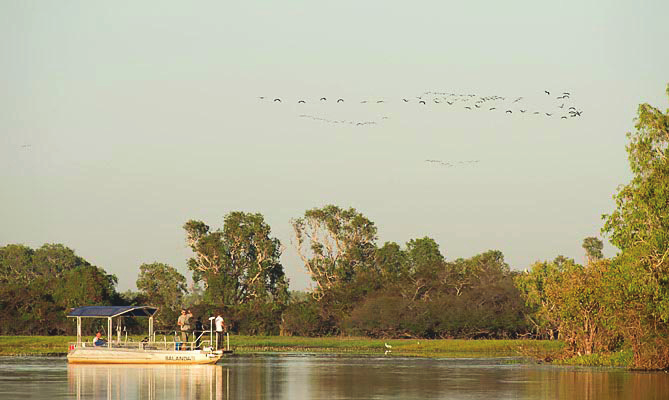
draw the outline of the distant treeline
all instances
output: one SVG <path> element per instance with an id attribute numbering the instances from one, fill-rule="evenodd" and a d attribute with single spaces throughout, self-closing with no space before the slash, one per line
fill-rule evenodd
<path id="1" fill-rule="evenodd" d="M 23 245 L 11 244 L 0 248 L 0 334 L 58 335 L 73 331 L 65 317 L 69 308 L 84 305 L 118 304 L 121 300 L 115 289 L 117 278 L 76 255 L 73 250 L 59 244 L 46 244 L 35 250 Z"/>
<path id="2" fill-rule="evenodd" d="M 187 263 L 196 285 L 186 288 L 186 278 L 172 267 L 158 262 L 140 265 L 136 292 L 116 293 L 116 278 L 84 260 L 62 244 L 47 244 L 35 250 L 19 244 L 0 247 L 0 334 L 53 334 L 72 333 L 74 326 L 63 318 L 69 307 L 98 304 L 149 304 L 161 307 L 156 327 L 173 331 L 179 308 L 190 307 L 196 316 L 207 316 L 218 310 L 224 314 L 232 331 L 248 334 L 271 334 L 313 336 L 334 335 L 361 335 L 375 337 L 453 338 L 552 338 L 564 340 L 574 354 L 608 353 L 631 347 L 636 368 L 669 368 L 669 115 L 647 104 L 641 104 L 628 148 L 633 180 L 617 191 L 615 212 L 604 216 L 603 232 L 620 251 L 613 259 L 603 259 L 601 240 L 590 236 L 583 241 L 587 265 L 559 256 L 551 261 L 539 261 L 523 272 L 511 270 L 499 250 L 490 250 L 466 259 L 447 260 L 431 237 L 410 239 L 402 246 L 393 242 L 377 243 L 377 226 L 357 210 L 330 205 L 309 210 L 291 222 L 299 255 L 316 288 L 308 293 L 290 293 L 280 258 L 282 247 L 261 214 L 233 212 L 226 215 L 221 229 L 212 229 L 202 221 L 190 220 L 184 226 L 186 241 L 194 253 Z"/>

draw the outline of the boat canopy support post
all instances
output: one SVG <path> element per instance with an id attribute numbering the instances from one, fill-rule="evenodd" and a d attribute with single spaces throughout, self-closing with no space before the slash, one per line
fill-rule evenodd
<path id="1" fill-rule="evenodd" d="M 209 317 L 209 323 L 210 341 L 210 347 L 215 350 L 216 349 L 213 341 L 214 339 L 213 332 L 213 328 L 215 317 Z"/>
<path id="2" fill-rule="evenodd" d="M 116 327 L 117 335 L 117 343 L 120 343 L 121 341 L 121 331 L 122 321 L 122 317 L 117 317 L 117 323 Z"/>
<path id="3" fill-rule="evenodd" d="M 153 330 L 153 316 L 152 314 L 149 318 L 149 327 L 148 325 L 149 333 L 149 341 L 155 341 Z"/>
<path id="4" fill-rule="evenodd" d="M 81 317 L 77 317 L 77 346 L 80 346 L 81 344 L 82 328 L 81 321 Z"/>
<path id="5" fill-rule="evenodd" d="M 107 333 L 108 339 L 108 347 L 111 348 L 112 340 L 111 340 L 113 336 L 112 335 L 112 317 L 108 317 L 108 329 Z"/>

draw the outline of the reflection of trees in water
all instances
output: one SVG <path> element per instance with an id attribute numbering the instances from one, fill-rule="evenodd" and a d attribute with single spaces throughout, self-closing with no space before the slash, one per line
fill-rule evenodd
<path id="1" fill-rule="evenodd" d="M 585 399 L 662 399 L 669 391 L 669 373 L 640 373 L 621 370 L 545 366 L 541 365 L 509 365 L 503 359 L 441 360 L 382 358 L 305 356 L 287 355 L 273 356 L 263 355 L 226 358 L 223 365 L 68 365 L 69 392 L 76 398 L 119 399 L 144 399 L 185 398 L 221 400 L 233 398 L 272 399 L 331 398 L 347 399 L 368 398 L 459 398 L 477 399 L 508 398 L 528 399 L 545 398 L 570 400 Z"/>
<path id="2" fill-rule="evenodd" d="M 580 399 L 664 399 L 669 390 L 669 375 L 662 373 L 649 374 L 609 369 L 602 370 L 581 368 L 532 365 L 509 365 L 503 360 L 448 360 L 336 358 L 312 357 L 289 368 L 291 375 L 302 375 L 307 395 L 302 398 L 333 398 L 346 399 L 369 398 L 447 398 L 488 399 L 499 398 L 536 399 L 543 398 L 573 400 Z M 284 395 L 280 398 L 297 398 Z M 289 376 L 288 381 L 295 380 Z"/>
<path id="3" fill-rule="evenodd" d="M 468 361 L 404 360 L 391 359 L 381 360 L 370 360 L 359 360 L 353 364 L 336 362 L 326 363 L 321 366 L 324 371 L 311 379 L 314 389 L 322 392 L 314 397 L 320 397 L 330 393 L 336 398 L 376 398 L 380 397 L 405 398 L 469 398 L 473 399 L 504 398 L 517 398 L 518 390 L 503 381 L 520 373 L 505 366 L 485 367 L 473 365 Z"/>
<path id="4" fill-rule="evenodd" d="M 530 381 L 538 383 L 534 388 L 528 386 L 525 393 L 528 397 L 540 394 L 546 395 L 551 393 L 551 398 L 562 400 L 584 399 L 588 400 L 603 399 L 628 399 L 661 400 L 666 399 L 669 392 L 669 377 L 666 373 L 650 372 L 631 372 L 623 370 L 599 369 L 584 369 L 569 367 L 547 367 L 545 368 L 530 368 L 527 375 Z"/>
<path id="5" fill-rule="evenodd" d="M 216 365 L 104 365 L 68 364 L 68 380 L 70 393 L 78 398 L 115 399 L 146 399 L 150 400 L 168 398 L 225 399 L 229 398 L 229 369 Z"/>

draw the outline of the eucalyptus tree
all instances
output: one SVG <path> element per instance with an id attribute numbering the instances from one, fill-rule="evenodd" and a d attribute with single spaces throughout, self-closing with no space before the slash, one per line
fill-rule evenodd
<path id="1" fill-rule="evenodd" d="M 188 244 L 196 255 L 188 261 L 188 266 L 193 272 L 194 281 L 205 281 L 205 300 L 212 304 L 238 305 L 255 301 L 287 301 L 288 293 L 288 285 L 280 259 L 282 248 L 279 240 L 270 236 L 271 230 L 260 213 L 231 212 L 224 217 L 224 229 L 213 231 L 204 222 L 191 220 L 184 225 Z"/>
<path id="2" fill-rule="evenodd" d="M 376 250 L 377 229 L 374 223 L 353 208 L 343 209 L 334 205 L 328 205 L 324 207 L 307 210 L 303 217 L 291 220 L 295 235 L 297 251 L 304 264 L 307 271 L 318 287 L 312 294 L 316 297 L 320 297 L 326 292 L 353 281 L 359 273 L 373 269 Z"/>

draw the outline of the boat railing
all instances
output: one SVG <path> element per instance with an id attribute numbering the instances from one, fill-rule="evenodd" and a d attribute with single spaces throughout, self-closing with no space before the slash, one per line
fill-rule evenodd
<path id="1" fill-rule="evenodd" d="M 87 348 L 92 349 L 99 348 L 103 349 L 110 348 L 116 349 L 163 350 L 186 350 L 209 349 L 213 348 L 209 335 L 209 331 L 202 332 L 195 338 L 192 333 L 189 336 L 194 340 L 184 342 L 180 340 L 180 337 L 175 330 L 174 335 L 170 332 L 155 333 L 152 340 L 147 337 L 140 341 L 134 341 L 126 336 L 125 340 L 107 342 L 103 345 L 95 345 L 92 341 L 88 342 L 69 342 L 69 350 L 73 350 L 77 348 Z"/>

